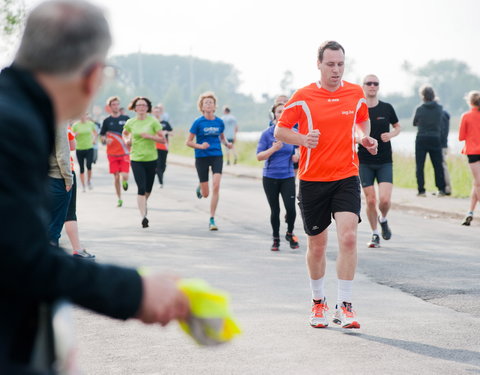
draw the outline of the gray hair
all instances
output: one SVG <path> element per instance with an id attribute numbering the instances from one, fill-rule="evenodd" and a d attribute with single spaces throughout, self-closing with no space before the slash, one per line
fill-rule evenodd
<path id="1" fill-rule="evenodd" d="M 31 71 L 59 75 L 67 75 L 83 69 L 88 69 L 89 65 L 98 62 L 103 62 L 111 44 L 111 36 L 108 23 L 102 10 L 86 1 L 80 0 L 51 0 L 42 3 L 32 10 L 27 19 L 24 33 L 14 63 L 19 66 Z"/>

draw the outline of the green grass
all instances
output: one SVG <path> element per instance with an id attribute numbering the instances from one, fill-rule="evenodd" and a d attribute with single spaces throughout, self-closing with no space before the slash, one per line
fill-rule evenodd
<path id="1" fill-rule="evenodd" d="M 244 142 L 236 141 L 235 146 L 238 156 L 238 163 L 244 165 L 256 167 L 263 167 L 263 162 L 257 161 L 256 156 L 257 142 Z M 171 152 L 179 155 L 186 156 L 194 157 L 194 150 L 191 148 L 185 145 L 188 133 L 184 131 L 175 131 L 174 136 L 170 138 L 169 149 Z"/>
<path id="2" fill-rule="evenodd" d="M 465 155 L 448 155 L 447 159 L 447 163 L 450 174 L 452 189 L 452 196 L 457 197 L 469 197 L 472 185 L 472 177 Z M 393 165 L 394 185 L 400 187 L 417 189 L 415 169 L 415 159 L 414 155 L 399 153 L 394 153 L 393 158 Z M 425 178 L 425 187 L 427 191 L 436 191 L 437 189 L 435 185 L 433 168 L 430 159 L 427 157 L 424 170 Z"/>
<path id="3" fill-rule="evenodd" d="M 469 197 L 472 185 L 472 177 L 465 155 L 448 155 L 447 159 L 447 163 L 450 173 L 452 188 L 452 196 L 457 197 Z M 414 155 L 403 153 L 394 153 L 393 158 L 393 163 L 394 185 L 399 187 L 417 189 L 415 170 L 415 159 Z M 239 164 L 256 167 L 263 167 L 263 162 L 257 161 L 256 154 L 257 142 L 247 142 L 237 141 L 236 146 Z M 170 141 L 170 151 L 180 155 L 194 157 L 194 150 L 185 145 L 187 132 L 177 131 Z M 425 186 L 427 191 L 433 192 L 437 190 L 434 183 L 434 174 L 432 165 L 428 157 L 425 164 Z"/>

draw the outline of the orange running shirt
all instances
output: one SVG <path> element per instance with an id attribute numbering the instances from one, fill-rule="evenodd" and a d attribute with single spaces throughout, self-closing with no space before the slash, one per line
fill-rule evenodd
<path id="1" fill-rule="evenodd" d="M 298 176 L 300 180 L 311 181 L 335 181 L 358 175 L 358 159 L 355 140 L 355 124 L 369 120 L 368 109 L 361 86 L 342 81 L 342 86 L 333 93 L 321 87 L 318 81 L 296 91 L 286 104 L 277 125 L 280 127 L 291 128 L 298 122 L 298 129 L 300 134 L 307 134 L 309 130 L 318 129 L 320 133 L 318 145 L 315 149 L 310 149 L 300 146 L 300 155 Z"/>
<path id="2" fill-rule="evenodd" d="M 465 141 L 465 145 L 463 149 L 462 148 L 462 153 L 468 155 L 476 155 L 480 154 L 480 110 L 476 109 L 472 109 L 468 112 L 463 114 L 461 120 L 459 131 L 459 141 Z"/>

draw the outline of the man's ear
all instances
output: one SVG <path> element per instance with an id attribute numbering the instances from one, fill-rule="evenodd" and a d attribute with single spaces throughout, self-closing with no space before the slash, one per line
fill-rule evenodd
<path id="1" fill-rule="evenodd" d="M 82 88 L 85 94 L 89 97 L 93 97 L 96 93 L 101 85 L 102 80 L 103 64 L 98 63 L 91 69 L 82 77 Z"/>
<path id="2" fill-rule="evenodd" d="M 320 69 L 321 62 L 319 62 L 321 61 L 317 59 L 317 68 Z"/>

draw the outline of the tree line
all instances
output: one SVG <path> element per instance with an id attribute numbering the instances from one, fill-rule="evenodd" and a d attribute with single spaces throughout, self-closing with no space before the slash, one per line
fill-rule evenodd
<path id="1" fill-rule="evenodd" d="M 223 105 L 229 105 L 244 131 L 262 130 L 268 123 L 268 112 L 274 97 L 264 93 L 259 101 L 252 96 L 241 93 L 239 89 L 241 83 L 239 71 L 231 64 L 206 60 L 191 56 L 134 53 L 126 55 L 112 57 L 109 62 L 116 67 L 117 74 L 116 78 L 106 83 L 94 102 L 103 108 L 106 98 L 112 95 L 119 95 L 126 106 L 131 98 L 137 95 L 149 97 L 154 103 L 162 102 L 176 126 L 187 128 L 199 114 L 196 103 L 199 94 L 209 90 L 215 92 L 219 100 L 219 113 Z M 399 118 L 411 118 L 415 108 L 419 103 L 418 88 L 424 83 L 431 84 L 445 109 L 455 118 L 468 109 L 463 96 L 469 91 L 480 88 L 480 77 L 474 73 L 466 63 L 453 59 L 431 61 L 423 66 L 415 67 L 409 62 L 404 62 L 402 68 L 412 79 L 413 84 L 409 95 L 394 93 L 383 96 L 382 100 L 393 104 Z M 279 80 L 279 91 L 288 90 L 293 80 L 293 73 L 287 70 Z"/>

